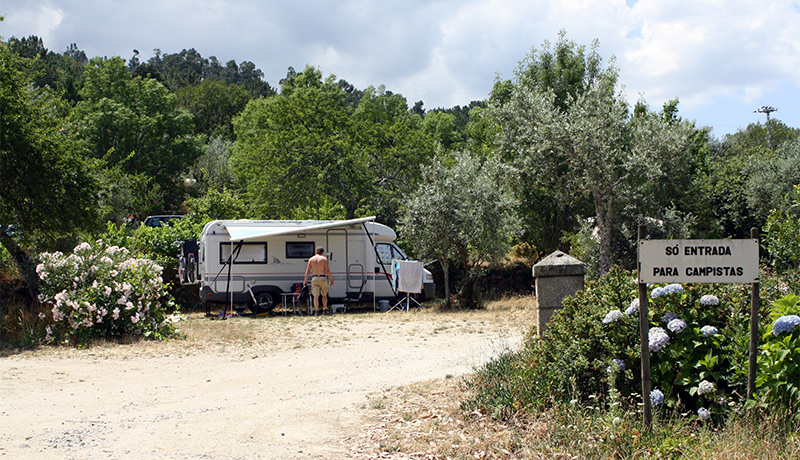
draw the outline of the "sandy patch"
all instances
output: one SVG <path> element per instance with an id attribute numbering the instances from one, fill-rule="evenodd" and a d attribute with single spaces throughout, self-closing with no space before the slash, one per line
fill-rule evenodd
<path id="1" fill-rule="evenodd" d="M 529 310 L 509 310 L 460 313 L 404 312 L 350 314 L 319 317 L 234 318 L 226 321 L 212 321 L 195 314 L 182 326 L 188 338 L 165 343 L 141 342 L 129 345 L 104 345 L 85 350 L 44 348 L 0 358 L 0 454 L 6 458 L 81 459 L 133 458 L 138 459 L 344 459 L 370 455 L 371 446 L 363 445 L 370 406 L 377 392 L 414 383 L 464 374 L 502 350 L 519 344 L 533 317 Z"/>

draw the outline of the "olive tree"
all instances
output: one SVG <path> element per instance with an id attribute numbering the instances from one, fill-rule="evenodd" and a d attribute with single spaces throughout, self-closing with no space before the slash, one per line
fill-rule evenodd
<path id="1" fill-rule="evenodd" d="M 444 272 L 444 290 L 446 302 L 450 303 L 450 283 L 449 272 L 452 264 L 459 264 L 468 269 L 473 269 L 486 262 L 492 262 L 506 254 L 517 227 L 512 208 L 512 199 L 503 184 L 507 183 L 502 176 L 508 171 L 496 158 L 487 159 L 468 153 L 457 153 L 453 159 L 439 158 L 423 169 L 422 181 L 418 187 L 408 198 L 401 212 L 399 233 L 402 239 L 415 249 L 417 257 L 436 259 Z M 472 272 L 460 290 L 469 294 L 475 279 Z M 465 306 L 474 306 L 474 299 L 469 295 L 465 295 Z"/>
<path id="2" fill-rule="evenodd" d="M 600 246 L 598 272 L 602 275 L 610 269 L 612 258 L 612 231 L 621 200 L 642 192 L 647 181 L 669 173 L 667 159 L 683 155 L 691 132 L 688 125 L 657 116 L 634 116 L 617 85 L 618 72 L 613 64 L 603 67 L 595 45 L 588 57 L 582 48 L 567 40 L 563 36 L 553 52 L 546 47 L 540 55 L 533 54 L 522 63 L 509 98 L 493 106 L 493 113 L 501 130 L 498 136 L 499 153 L 517 167 L 521 196 L 537 196 L 524 191 L 544 189 L 547 195 L 561 204 L 560 209 L 568 209 L 575 203 L 588 199 L 593 209 L 593 218 Z M 565 56 L 571 56 L 575 63 L 570 69 L 583 71 L 581 79 L 556 78 L 551 75 L 554 63 L 565 61 Z M 570 72 L 556 69 L 558 74 Z"/>

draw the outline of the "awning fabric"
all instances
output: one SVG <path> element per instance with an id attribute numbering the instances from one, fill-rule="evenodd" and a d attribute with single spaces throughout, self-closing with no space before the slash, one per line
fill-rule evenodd
<path id="1" fill-rule="evenodd" d="M 298 221 L 294 222 L 280 221 L 276 221 L 272 223 L 265 222 L 256 226 L 251 223 L 230 223 L 224 225 L 230 236 L 230 241 L 245 241 L 262 240 L 272 236 L 305 232 L 316 230 L 343 227 L 373 221 L 377 218 L 372 216 L 368 217 L 355 219 L 334 221 Z"/>

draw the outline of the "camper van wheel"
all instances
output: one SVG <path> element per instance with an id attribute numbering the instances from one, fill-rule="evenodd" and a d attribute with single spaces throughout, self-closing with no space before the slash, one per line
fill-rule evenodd
<path id="1" fill-rule="evenodd" d="M 274 293 L 270 292 L 262 292 L 255 295 L 255 303 L 251 306 L 251 310 L 255 313 L 260 313 L 272 311 L 278 303 L 277 297 Z"/>

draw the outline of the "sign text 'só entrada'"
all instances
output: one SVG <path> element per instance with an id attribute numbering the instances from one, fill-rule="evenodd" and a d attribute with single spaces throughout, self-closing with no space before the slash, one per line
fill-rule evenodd
<path id="1" fill-rule="evenodd" d="M 716 240 L 639 240 L 639 283 L 681 282 L 710 283 L 750 283 L 759 282 L 759 239 L 718 239 Z"/>

